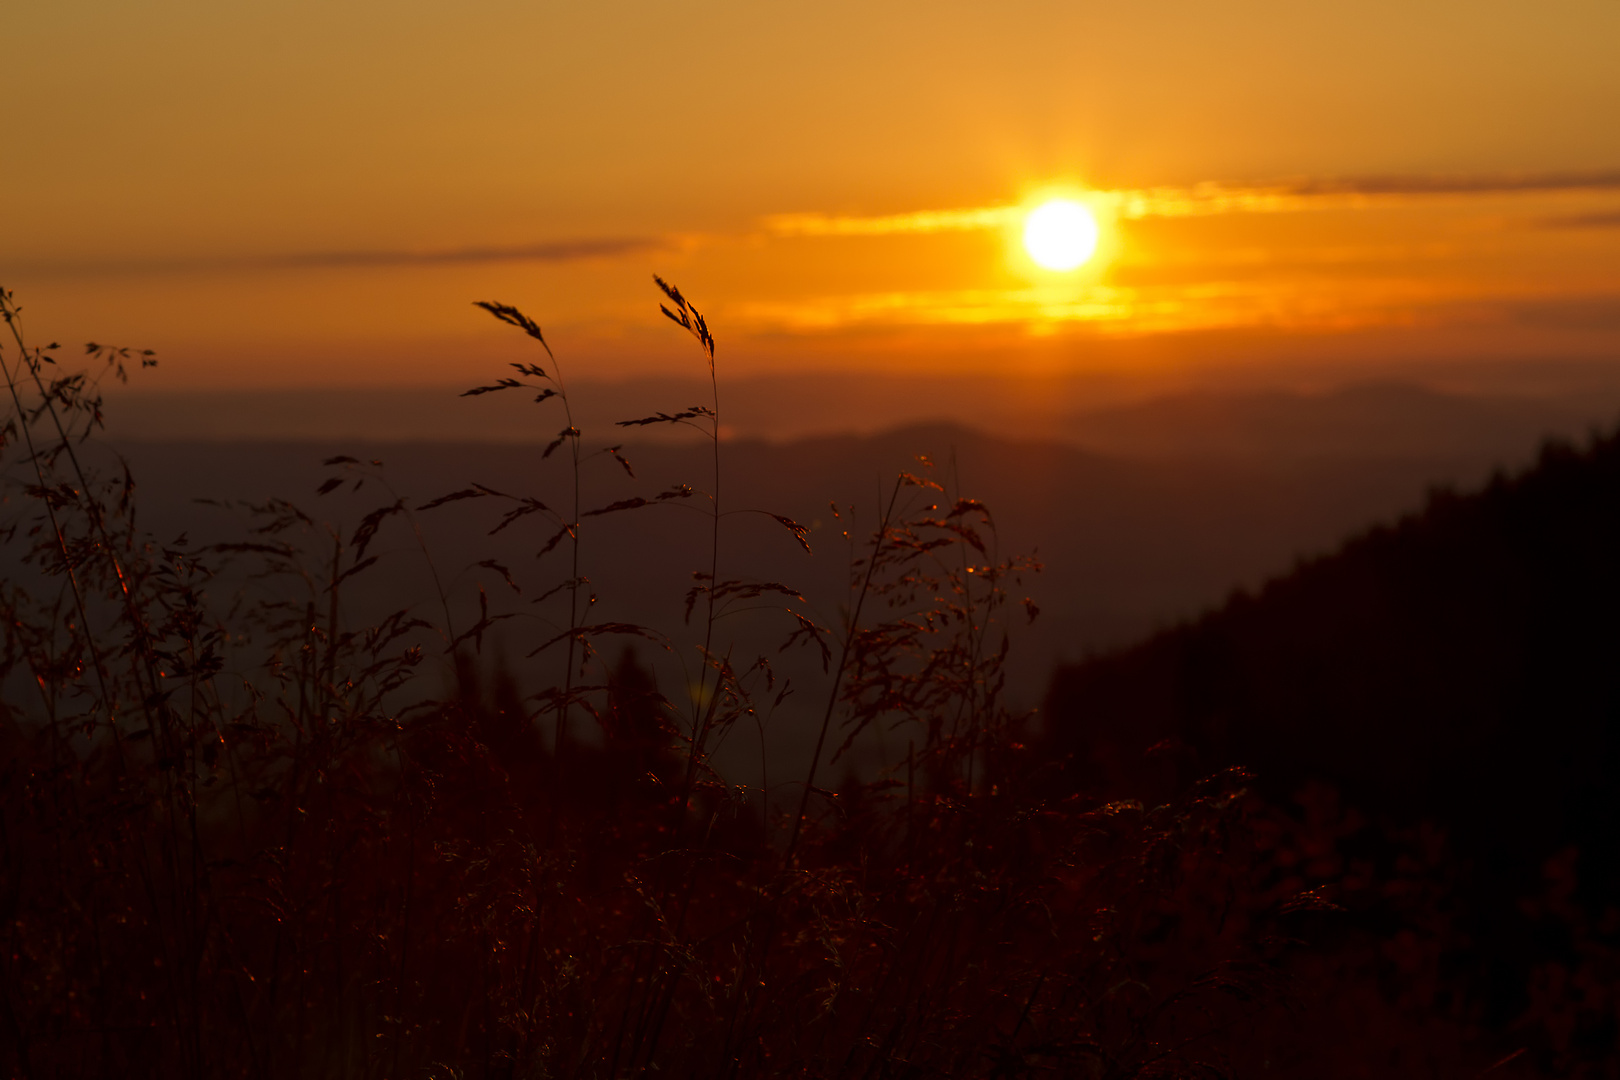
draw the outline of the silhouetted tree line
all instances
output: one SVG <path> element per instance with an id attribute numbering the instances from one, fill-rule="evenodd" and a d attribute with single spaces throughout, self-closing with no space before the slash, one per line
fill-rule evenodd
<path id="1" fill-rule="evenodd" d="M 1059 670 L 1049 691 L 1044 747 L 1065 762 L 1064 785 L 1102 797 L 1170 798 L 1192 780 L 1229 765 L 1246 765 L 1269 804 L 1292 809 L 1275 820 L 1298 848 L 1284 859 L 1305 887 L 1327 886 L 1347 912 L 1329 928 L 1345 966 L 1332 985 L 1372 984 L 1416 1032 L 1438 1022 L 1459 1038 L 1499 1037 L 1546 1071 L 1615 1076 L 1620 988 L 1620 436 L 1611 433 L 1580 449 L 1549 443 L 1533 467 L 1466 495 L 1437 490 L 1421 512 L 1353 539 L 1332 555 L 1311 559 L 1252 594 L 1238 592 L 1220 609 L 1128 649 Z"/>

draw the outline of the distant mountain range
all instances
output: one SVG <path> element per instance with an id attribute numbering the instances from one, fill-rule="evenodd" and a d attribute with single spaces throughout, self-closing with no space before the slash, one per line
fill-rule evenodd
<path id="1" fill-rule="evenodd" d="M 1620 403 L 1600 397 L 1520 397 L 1449 394 L 1408 383 L 1359 384 L 1326 393 L 1308 394 L 1277 391 L 1242 394 L 1194 393 L 1159 398 L 1146 402 L 1074 414 L 1066 422 L 1066 438 L 1077 444 L 1119 456 L 1167 459 L 1208 456 L 1247 461 L 1294 462 L 1333 458 L 1348 459 L 1450 458 L 1506 464 L 1525 459 L 1549 436 L 1579 436 L 1609 423 L 1620 409 Z"/>
<path id="2" fill-rule="evenodd" d="M 730 551 L 752 574 L 789 575 L 825 592 L 841 586 L 845 554 L 827 507 L 829 500 L 853 504 L 866 528 L 877 492 L 920 452 L 933 456 L 942 479 L 953 473 L 961 491 L 984 500 L 995 513 L 1005 551 L 1037 551 L 1048 569 L 1028 587 L 1048 613 L 1027 662 L 1041 679 L 1052 661 L 1120 645 L 1218 602 L 1234 587 L 1254 584 L 1303 556 L 1329 548 L 1353 529 L 1417 506 L 1430 486 L 1476 482 L 1489 467 L 1485 461 L 1376 455 L 1277 462 L 1222 458 L 1166 460 L 1116 458 L 1053 442 L 997 438 L 972 429 L 936 423 L 863 436 L 828 436 L 782 443 L 737 439 L 724 445 L 726 504 L 787 514 L 810 524 L 818 558 L 801 562 L 749 532 Z M 219 512 L 194 506 L 193 497 L 291 497 L 316 512 L 351 516 L 382 490 L 374 484 L 348 504 L 341 492 L 317 501 L 313 491 L 327 474 L 319 462 L 338 453 L 385 461 L 387 482 L 419 503 L 477 480 L 500 490 L 557 498 L 563 475 L 558 458 L 542 463 L 539 446 L 495 443 L 386 443 L 346 440 L 317 442 L 121 442 L 135 469 L 146 524 L 168 533 L 227 525 Z M 703 446 L 630 442 L 624 450 L 637 469 L 636 480 L 599 461 L 587 475 L 588 499 L 602 504 L 683 482 L 707 489 L 710 465 Z M 446 564 L 459 570 L 490 553 L 532 564 L 520 548 L 544 541 L 515 529 L 486 544 L 482 508 L 462 505 L 427 515 L 427 534 Z M 660 578 L 684 592 L 686 552 L 674 541 L 661 552 L 629 560 L 640 568 L 622 590 L 639 596 L 656 595 Z M 614 570 L 641 537 L 638 521 L 604 530 L 603 603 L 612 602 Z"/>
<path id="3" fill-rule="evenodd" d="M 918 451 L 956 462 L 963 488 L 996 508 L 1010 550 L 1039 549 L 1049 570 L 1038 587 L 1053 614 L 1041 663 L 1118 645 L 1218 601 L 1229 591 L 1330 546 L 1351 530 L 1416 506 L 1429 487 L 1477 485 L 1494 470 L 1528 460 L 1548 436 L 1578 437 L 1607 422 L 1616 403 L 1604 397 L 1471 397 L 1397 384 L 1350 387 L 1330 393 L 1199 393 L 1079 410 L 1064 395 L 1032 396 L 1017 383 L 897 380 L 875 376 L 856 384 L 787 378 L 744 380 L 724 391 L 733 502 L 818 519 L 831 499 L 869 503 L 877 485 Z M 396 485 L 423 498 L 479 478 L 521 488 L 543 482 L 534 447 L 563 425 L 554 401 L 538 407 L 522 394 L 460 398 L 448 391 L 380 390 L 127 395 L 109 402 L 109 435 L 155 465 L 137 472 L 153 502 L 176 512 L 193 493 L 307 493 L 320 478 L 320 458 L 339 451 L 387 460 Z M 635 460 L 656 464 L 660 481 L 700 482 L 708 470 L 701 451 L 683 443 L 649 444 L 669 429 L 617 429 L 612 422 L 706 400 L 707 386 L 680 379 L 575 387 L 576 423 L 599 442 L 635 439 Z M 599 490 L 622 498 L 647 486 L 604 474 Z M 974 422 L 894 424 L 914 414 L 971 416 Z M 189 517 L 153 517 L 186 528 Z M 843 432 L 825 433 L 831 415 Z"/>
<path id="4" fill-rule="evenodd" d="M 1620 386 L 1537 394 L 1462 394 L 1411 383 L 1371 383 L 1318 392 L 1271 390 L 1177 392 L 1128 399 L 1115 389 L 1056 379 L 829 374 L 741 378 L 722 387 L 726 424 L 733 438 L 782 442 L 834 434 L 868 434 L 919 423 L 951 423 L 1006 437 L 1049 440 L 1110 456 L 1167 460 L 1214 457 L 1279 464 L 1330 458 L 1431 458 L 1482 468 L 1525 460 L 1546 436 L 1578 437 L 1620 416 Z M 405 388 L 172 392 L 110 391 L 109 429 L 116 438 L 147 441 L 545 442 L 558 425 L 521 393 L 461 399 L 462 386 L 437 389 Z M 628 383 L 581 382 L 572 389 L 577 421 L 586 432 L 609 433 L 615 421 L 708 400 L 708 383 L 692 379 L 648 378 Z"/>

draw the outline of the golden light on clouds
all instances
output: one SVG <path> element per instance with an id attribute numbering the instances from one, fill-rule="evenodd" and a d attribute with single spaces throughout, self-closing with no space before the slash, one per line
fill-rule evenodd
<path id="1" fill-rule="evenodd" d="M 445 356 L 496 355 L 506 338 L 468 316 L 472 298 L 511 300 L 614 373 L 662 370 L 665 335 L 646 315 L 649 275 L 675 280 L 709 313 L 735 364 L 820 364 L 856 354 L 898 364 L 949 355 L 971 364 L 1072 339 L 1078 363 L 1100 336 L 1166 335 L 1212 327 L 1298 329 L 1301 340 L 1348 325 L 1414 326 L 1491 319 L 1523 330 L 1526 356 L 1620 349 L 1620 152 L 1607 134 L 1620 107 L 1620 5 L 1581 0 L 1556 15 L 1504 0 L 1467 9 L 1385 0 L 1356 5 L 1189 5 L 1170 21 L 1151 5 L 1091 5 L 1035 0 L 1015 17 L 977 4 L 820 4 L 815 12 L 725 0 L 688 10 L 656 4 L 389 4 L 376 0 L 284 5 L 56 0 L 7 8 L 7 160 L 50 164 L 8 172 L 0 275 L 58 334 L 153 345 L 167 361 L 143 383 L 446 380 Z M 1029 212 L 1055 197 L 1084 205 L 1100 227 L 1095 253 L 1069 271 L 1044 270 L 1022 243 Z M 535 65 L 534 42 L 558 45 Z"/>
<path id="2" fill-rule="evenodd" d="M 1061 202 L 1078 206 L 1095 221 L 1098 209 L 1110 216 L 1132 220 L 1219 215 L 1237 213 L 1279 213 L 1323 208 L 1332 205 L 1364 206 L 1374 195 L 1351 189 L 1306 190 L 1302 185 L 1238 186 L 1208 183 L 1184 187 L 1087 190 L 1083 204 L 1069 197 L 1055 197 L 1042 203 Z M 777 237 L 853 237 L 989 230 L 1026 224 L 1030 211 L 1027 205 L 1007 204 L 989 206 L 926 210 L 880 215 L 836 215 L 816 213 L 772 214 L 761 221 L 765 233 Z M 1379 193 L 1375 196 L 1387 202 L 1407 192 Z"/>
<path id="3" fill-rule="evenodd" d="M 1069 199 L 1051 199 L 1038 206 L 1026 216 L 1022 235 L 1025 250 L 1036 263 L 1045 269 L 1062 272 L 1072 270 L 1087 262 L 1096 251 L 1099 236 L 1098 223 L 1090 210 L 1080 203 Z"/>
<path id="4" fill-rule="evenodd" d="M 1296 334 L 1303 343 L 1351 332 L 1456 327 L 1459 342 L 1485 324 L 1567 351 L 1595 349 L 1620 337 L 1610 298 L 1619 294 L 1620 170 L 1574 173 L 1304 179 L 1150 187 L 1094 186 L 1061 177 L 1019 185 L 1002 200 L 930 207 L 894 201 L 872 213 L 805 212 L 740 218 L 732 226 L 660 233 L 516 233 L 435 244 L 44 260 L 24 270 L 65 297 L 96 299 L 99 319 L 125 327 L 122 336 L 207 358 L 220 379 L 307 380 L 326 378 L 328 352 L 341 342 L 350 373 L 363 344 L 378 358 L 363 375 L 382 379 L 402 350 L 422 341 L 415 379 L 433 379 L 444 342 L 465 353 L 463 312 L 445 296 L 504 295 L 547 311 L 548 328 L 600 360 L 602 371 L 656 370 L 656 338 L 647 337 L 643 283 L 649 270 L 691 283 L 717 325 L 727 327 L 737 363 L 775 369 L 782 357 L 856 355 L 903 367 L 951 351 L 1071 348 L 1081 358 L 1095 341 L 1232 331 Z M 273 367 L 255 361 L 272 341 L 279 356 Z"/>
<path id="5" fill-rule="evenodd" d="M 999 228 L 1017 220 L 1022 211 L 1017 206 L 992 206 L 966 209 L 930 210 L 888 215 L 863 216 L 804 213 L 774 215 L 766 218 L 762 224 L 768 233 L 779 237 L 878 236 L 901 234 L 983 230 Z"/>
<path id="6" fill-rule="evenodd" d="M 731 309 L 749 328 L 794 334 L 900 327 L 1003 326 L 1014 332 L 1045 337 L 1068 327 L 1110 336 L 1249 328 L 1324 333 L 1378 326 L 1412 326 L 1478 318 L 1545 301 L 1547 286 L 1604 295 L 1619 281 L 1601 257 L 1617 217 L 1591 210 L 1578 214 L 1553 207 L 1612 206 L 1620 195 L 1620 171 L 1582 173 L 1284 179 L 1262 184 L 1211 183 L 1135 188 L 1046 183 L 1020 202 L 861 216 L 805 213 L 761 218 L 762 240 L 807 244 L 794 250 L 800 277 Z M 859 243 L 859 282 L 848 279 L 855 247 Z M 995 256 L 994 234 L 1005 237 L 1007 258 Z"/>

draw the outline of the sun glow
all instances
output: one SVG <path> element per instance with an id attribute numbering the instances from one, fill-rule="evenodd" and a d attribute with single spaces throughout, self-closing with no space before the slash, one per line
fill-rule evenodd
<path id="1" fill-rule="evenodd" d="M 1098 224 L 1091 211 L 1080 203 L 1067 199 L 1052 199 L 1032 210 L 1025 219 L 1023 241 L 1025 249 L 1035 263 L 1048 270 L 1065 271 L 1075 269 L 1090 259 L 1096 250 L 1099 236 Z"/>

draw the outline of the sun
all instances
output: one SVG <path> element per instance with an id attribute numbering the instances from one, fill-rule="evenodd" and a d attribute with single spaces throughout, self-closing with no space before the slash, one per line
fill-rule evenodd
<path id="1" fill-rule="evenodd" d="M 1069 271 L 1081 265 L 1091 258 L 1097 247 L 1099 231 L 1096 219 L 1086 206 L 1068 199 L 1052 199 L 1031 210 L 1024 221 L 1023 241 L 1026 250 L 1035 263 L 1048 270 Z"/>

